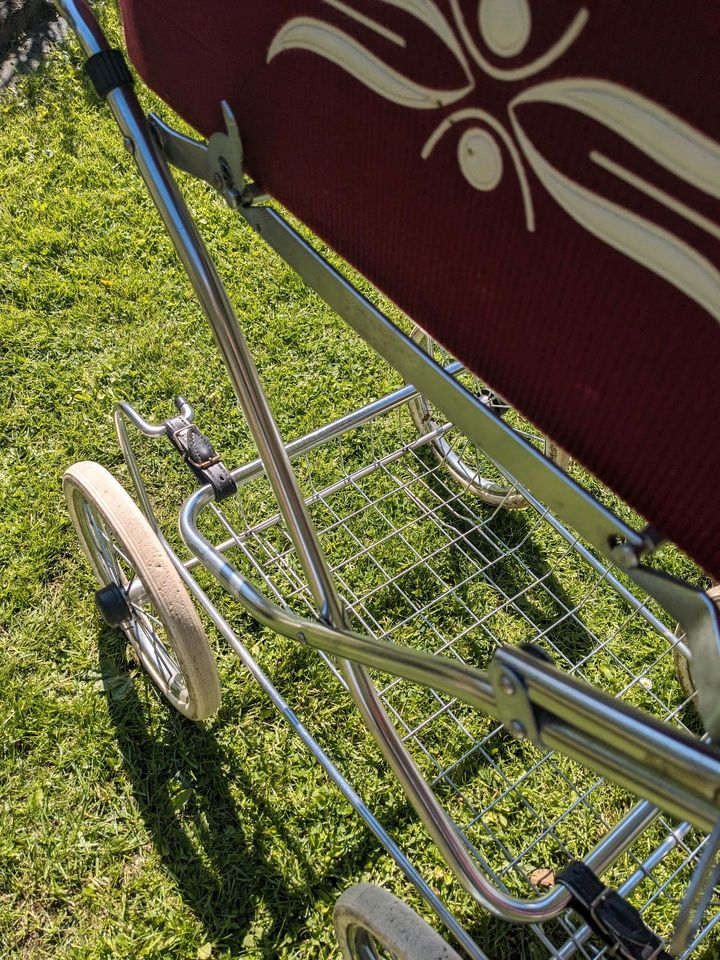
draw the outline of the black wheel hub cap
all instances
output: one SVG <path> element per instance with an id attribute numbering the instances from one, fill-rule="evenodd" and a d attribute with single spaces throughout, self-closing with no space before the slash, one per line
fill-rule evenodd
<path id="1" fill-rule="evenodd" d="M 125 593 L 115 582 L 97 591 L 95 595 L 95 602 L 104 621 L 111 627 L 118 627 L 127 622 L 131 616 L 131 610 Z"/>

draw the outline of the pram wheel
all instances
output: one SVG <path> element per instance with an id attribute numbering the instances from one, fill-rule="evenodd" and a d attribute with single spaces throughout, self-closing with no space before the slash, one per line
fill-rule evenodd
<path id="1" fill-rule="evenodd" d="M 480 451 L 463 438 L 461 450 L 454 448 L 446 433 L 442 433 L 429 440 L 434 452 L 446 469 L 466 490 L 485 502 L 508 509 L 520 509 L 528 505 L 527 499 L 505 480 L 486 475 L 494 470 L 492 462 L 484 458 Z M 415 426 L 421 436 L 437 433 L 441 425 L 436 419 L 429 402 L 419 394 L 408 405 Z M 470 374 L 465 374 L 461 377 L 469 389 L 500 416 L 504 416 L 512 410 L 505 401 Z M 542 444 L 544 455 L 564 471 L 569 465 L 569 456 L 550 439 L 535 433 L 528 435 L 529 425 L 523 424 L 515 429 Z M 441 364 L 447 364 L 451 357 L 417 325 L 411 333 L 412 339 Z"/>
<path id="2" fill-rule="evenodd" d="M 369 884 L 358 884 L 346 890 L 337 901 L 333 915 L 334 927 L 344 960 L 378 960 L 389 957 L 399 960 L 460 960 L 459 956 L 439 934 L 406 904 L 383 888 Z"/>
<path id="3" fill-rule="evenodd" d="M 687 660 L 678 647 L 674 647 L 673 651 L 674 665 L 677 678 L 684 695 L 689 699 L 694 698 L 696 691 L 696 686 L 692 678 L 691 665 L 691 661 Z M 707 591 L 707 595 L 720 608 L 720 584 L 716 584 Z M 685 635 L 679 624 L 675 631 L 675 635 L 681 640 L 685 640 Z"/>
<path id="4" fill-rule="evenodd" d="M 97 463 L 87 461 L 74 464 L 64 473 L 63 486 L 69 512 L 83 550 L 99 582 L 105 589 L 99 591 L 98 605 L 107 621 L 122 628 L 140 663 L 163 696 L 182 714 L 193 720 L 206 719 L 217 710 L 220 700 L 220 685 L 214 658 L 202 625 L 187 590 L 161 542 L 136 504 L 113 476 Z M 133 599 L 133 591 L 139 597 L 137 603 Z"/>

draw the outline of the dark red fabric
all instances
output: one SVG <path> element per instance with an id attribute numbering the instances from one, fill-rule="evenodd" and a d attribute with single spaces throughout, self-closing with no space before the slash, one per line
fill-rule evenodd
<path id="1" fill-rule="evenodd" d="M 249 169 L 262 185 L 472 369 L 716 577 L 720 577 L 720 327 L 707 302 L 617 249 L 567 212 L 530 161 L 530 149 L 567 178 L 573 198 L 578 184 L 686 244 L 704 277 L 706 295 L 717 302 L 720 209 L 717 155 L 720 132 L 720 6 L 701 0 L 528 0 L 457 0 L 465 26 L 464 36 L 449 0 L 421 3 L 347 0 L 347 7 L 382 25 L 386 34 L 322 0 L 283 0 L 251 5 L 228 0 L 121 0 L 130 56 L 145 81 L 205 136 L 222 127 L 219 102 L 228 99 L 239 122 Z M 268 58 L 274 38 L 296 18 L 310 18 L 337 29 L 416 86 L 462 93 L 455 102 L 418 108 L 398 104 L 316 51 L 289 48 Z M 688 149 L 688 170 L 668 167 L 655 147 L 646 149 L 602 113 L 594 96 L 599 80 L 607 81 L 605 106 L 621 86 L 660 105 L 662 123 L 673 114 L 707 138 L 708 181 L 698 185 Z M 477 190 L 461 172 L 457 146 L 471 127 L 491 135 L 504 166 L 495 189 Z M 531 28 L 524 50 L 504 57 L 481 29 L 508 8 L 511 33 L 529 9 Z M 500 79 L 490 74 L 530 64 L 549 50 L 582 10 L 587 20 L 561 56 L 530 75 Z M 592 99 L 589 110 L 554 98 L 561 78 L 584 78 Z M 651 196 L 595 160 L 598 152 L 653 187 Z M 535 231 L 529 230 L 513 152 L 526 177 L 535 217 Z M 433 132 L 451 115 L 456 119 L 427 156 L 421 152 Z M 530 92 L 514 114 L 527 140 L 522 144 L 507 111 L 512 99 Z M 480 66 L 468 51 L 471 43 L 485 60 Z M 688 218 L 686 207 L 712 222 Z M 485 135 L 469 147 L 488 147 Z M 669 208 L 665 195 L 685 206 Z"/>

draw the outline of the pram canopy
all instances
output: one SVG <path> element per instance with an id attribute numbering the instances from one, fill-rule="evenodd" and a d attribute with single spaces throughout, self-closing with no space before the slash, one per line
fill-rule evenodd
<path id="1" fill-rule="evenodd" d="M 248 171 L 264 187 L 473 371 L 713 575 L 720 579 L 720 238 L 720 6 L 703 2 L 600 0 L 471 0 L 284 0 L 252 5 L 222 0 L 120 0 L 130 57 L 146 83 L 206 137 L 223 126 L 220 102 L 227 99 L 239 123 Z"/>

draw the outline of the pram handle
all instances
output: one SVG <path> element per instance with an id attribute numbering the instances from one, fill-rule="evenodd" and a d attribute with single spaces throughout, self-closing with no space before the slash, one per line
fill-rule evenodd
<path id="1" fill-rule="evenodd" d="M 90 57 L 109 49 L 107 40 L 102 29 L 85 0 L 53 0 L 54 5 L 58 12 L 66 21 L 77 37 L 85 54 Z"/>

